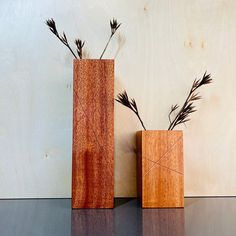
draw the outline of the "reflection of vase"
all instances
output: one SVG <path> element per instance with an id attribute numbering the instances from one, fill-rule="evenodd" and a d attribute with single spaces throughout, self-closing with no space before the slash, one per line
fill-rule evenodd
<path id="1" fill-rule="evenodd" d="M 163 235 L 170 236 L 184 236 L 185 234 L 185 226 L 184 209 L 143 209 L 142 212 L 142 235 L 145 236 L 154 236 L 158 235 L 165 236 Z"/>
<path id="2" fill-rule="evenodd" d="M 91 236 L 113 236 L 113 210 L 109 209 L 103 210 L 105 209 L 84 209 L 82 210 L 76 210 L 72 211 L 72 217 L 71 236 L 84 236 L 82 235 Z"/>
<path id="3" fill-rule="evenodd" d="M 159 131 L 141 131 L 137 132 L 137 164 L 138 186 L 138 194 L 141 199 L 141 204 L 143 208 L 153 208 L 184 207 L 184 185 L 183 162 L 183 136 L 182 131 L 170 131 L 163 130 Z"/>
<path id="4" fill-rule="evenodd" d="M 72 178 L 72 208 L 113 208 L 114 194 L 114 106 L 114 60 L 74 60 L 74 66 L 73 121 L 73 143 Z"/>

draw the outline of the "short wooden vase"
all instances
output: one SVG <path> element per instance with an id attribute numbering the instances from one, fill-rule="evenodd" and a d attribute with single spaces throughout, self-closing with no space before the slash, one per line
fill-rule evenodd
<path id="1" fill-rule="evenodd" d="M 183 156 L 183 135 L 182 131 L 157 130 L 155 131 L 138 131 L 136 135 L 137 149 L 137 161 L 138 191 L 138 198 L 139 196 L 142 208 L 180 208 L 184 207 L 184 179 Z"/>
<path id="2" fill-rule="evenodd" d="M 74 60 L 74 66 L 73 71 L 74 75 L 73 94 L 73 145 L 72 149 L 73 153 L 72 158 L 72 208 L 113 208 L 114 200 L 114 60 L 84 60 Z"/>

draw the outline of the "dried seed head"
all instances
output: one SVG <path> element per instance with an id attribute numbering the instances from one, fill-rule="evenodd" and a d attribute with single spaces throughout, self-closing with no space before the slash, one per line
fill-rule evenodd
<path id="1" fill-rule="evenodd" d="M 68 43 L 67 38 L 65 32 L 62 33 L 64 34 L 60 36 L 61 39 L 64 44 L 67 44 Z"/>
<path id="2" fill-rule="evenodd" d="M 116 32 L 119 27 L 120 27 L 121 23 L 118 23 L 116 19 L 113 18 L 113 20 L 110 20 L 111 33 L 112 35 Z"/>
<path id="3" fill-rule="evenodd" d="M 46 20 L 45 24 L 46 22 L 46 24 L 49 28 L 52 33 L 67 47 L 76 59 L 77 59 L 77 57 L 71 48 L 67 40 L 67 38 L 65 33 L 64 31 L 62 35 L 59 35 L 58 31 L 57 30 L 55 20 L 54 22 L 53 18 Z"/>
<path id="4" fill-rule="evenodd" d="M 203 76 L 202 79 L 195 79 L 192 86 L 192 91 L 196 91 L 195 90 L 203 85 L 209 84 L 213 82 L 212 81 L 211 74 L 207 74 L 207 71 L 206 71 Z"/>
<path id="5" fill-rule="evenodd" d="M 129 98 L 126 91 L 125 91 L 121 93 L 120 92 L 117 96 L 117 99 L 114 99 L 118 102 L 132 110 L 136 115 L 141 123 L 141 124 L 145 131 L 146 129 L 144 125 L 143 122 L 140 117 L 139 114 L 136 102 L 135 103 L 135 99 L 129 99 Z"/>
<path id="6" fill-rule="evenodd" d="M 133 110 L 132 107 L 131 102 L 130 104 L 129 98 L 126 91 L 122 92 L 124 93 L 120 93 L 117 95 L 117 99 L 115 99 L 116 101 L 129 108 Z"/>
<path id="7" fill-rule="evenodd" d="M 78 38 L 78 39 L 75 40 L 75 42 L 77 49 L 77 53 L 80 59 L 82 59 L 82 55 L 83 57 L 82 53 L 83 55 L 82 50 L 85 43 L 85 41 L 83 41 Z"/>
<path id="8" fill-rule="evenodd" d="M 199 96 L 199 93 L 193 93 L 190 98 L 189 101 L 193 101 L 198 100 L 202 98 L 203 97 Z"/>
<path id="9" fill-rule="evenodd" d="M 175 126 L 179 125 L 180 124 L 184 124 L 191 119 L 189 119 L 190 114 L 196 112 L 195 106 L 193 104 L 194 101 L 201 99 L 201 97 L 198 92 L 197 94 L 195 91 L 200 87 L 203 85 L 210 84 L 212 81 L 211 75 L 206 72 L 205 72 L 202 78 L 203 79 L 195 79 L 193 83 L 189 94 L 183 106 L 180 110 L 179 112 L 171 122 L 171 120 L 170 116 L 173 111 L 178 108 L 174 108 L 177 106 L 172 106 L 169 114 L 169 118 L 170 124 L 168 130 L 171 130 L 175 128 Z"/>
<path id="10" fill-rule="evenodd" d="M 121 23 L 118 23 L 117 20 L 113 18 L 113 20 L 110 20 L 110 22 L 111 34 L 105 47 L 101 54 L 100 58 L 101 60 L 109 44 L 111 39 L 119 27 L 120 27 Z"/>
<path id="11" fill-rule="evenodd" d="M 83 48 L 83 47 L 85 43 L 86 42 L 79 39 L 77 39 L 76 38 L 75 43 L 78 48 Z"/>
<path id="12" fill-rule="evenodd" d="M 203 85 L 209 84 L 213 82 L 212 81 L 211 74 L 207 74 L 207 70 L 204 74 L 202 79 L 199 84 L 199 87 Z"/>
<path id="13" fill-rule="evenodd" d="M 58 36 L 58 33 L 56 28 L 56 24 L 53 18 L 46 20 L 45 24 L 46 22 L 46 24 L 52 32 L 53 33 Z"/>

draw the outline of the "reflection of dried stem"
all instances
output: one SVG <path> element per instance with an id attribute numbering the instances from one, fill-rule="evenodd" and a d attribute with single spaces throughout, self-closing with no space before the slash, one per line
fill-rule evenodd
<path id="1" fill-rule="evenodd" d="M 201 96 L 199 96 L 199 93 L 194 92 L 200 87 L 203 85 L 205 85 L 211 83 L 212 81 L 211 75 L 206 72 L 205 72 L 202 78 L 203 79 L 195 79 L 193 83 L 189 93 L 182 107 L 173 120 L 172 122 L 170 117 L 173 112 L 179 107 L 176 103 L 176 105 L 171 107 L 171 110 L 168 116 L 169 118 L 170 124 L 168 128 L 168 130 L 173 130 L 177 125 L 181 124 L 185 124 L 185 122 L 189 121 L 189 115 L 194 112 L 198 110 L 195 109 L 195 107 L 193 104 L 194 101 L 201 99 Z"/>
<path id="2" fill-rule="evenodd" d="M 118 94 L 117 99 L 114 99 L 118 102 L 132 110 L 136 115 L 138 118 L 141 124 L 144 129 L 145 131 L 146 129 L 142 120 L 139 114 L 136 102 L 134 102 L 136 101 L 132 98 L 130 101 L 129 98 L 126 91 L 125 91 L 122 93 Z"/>

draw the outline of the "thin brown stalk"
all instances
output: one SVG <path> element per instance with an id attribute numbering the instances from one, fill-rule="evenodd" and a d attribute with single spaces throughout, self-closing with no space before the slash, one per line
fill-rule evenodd
<path id="1" fill-rule="evenodd" d="M 103 50 L 101 55 L 100 58 L 101 60 L 105 52 L 106 51 L 109 44 L 116 31 L 117 31 L 121 24 L 122 23 L 118 23 L 116 19 L 113 18 L 113 20 L 110 20 L 111 34 L 108 40 L 108 41 L 105 46 L 104 50 Z"/>

